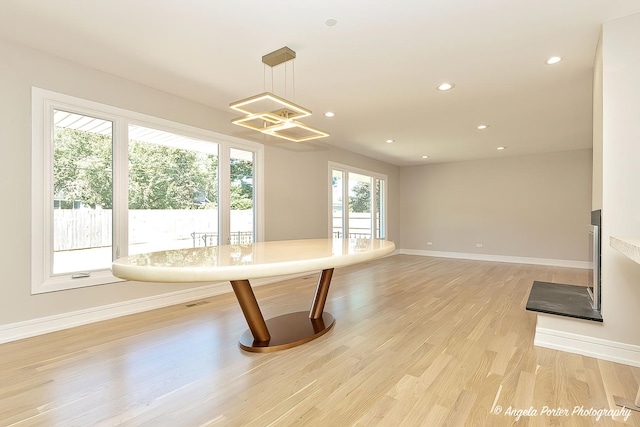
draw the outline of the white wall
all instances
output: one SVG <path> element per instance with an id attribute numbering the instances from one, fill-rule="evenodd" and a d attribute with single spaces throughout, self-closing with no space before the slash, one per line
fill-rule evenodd
<path id="1" fill-rule="evenodd" d="M 593 89 L 593 156 L 592 197 L 592 210 L 602 209 L 603 195 L 603 169 L 603 152 L 603 99 L 602 101 L 603 90 L 602 86 L 603 82 L 602 70 L 603 66 L 602 61 L 602 36 L 598 40 L 594 62 Z"/>
<path id="2" fill-rule="evenodd" d="M 330 150 L 321 144 L 310 147 L 299 147 L 294 150 L 290 144 L 268 144 L 265 151 L 265 170 L 270 182 L 276 182 L 280 185 L 269 185 L 265 196 L 267 204 L 265 221 L 268 225 L 265 240 L 273 240 L 297 238 L 320 238 L 329 237 L 329 210 L 330 202 L 328 161 L 330 161 L 381 174 L 387 175 L 388 180 L 387 185 L 388 202 L 387 206 L 388 226 L 387 239 L 397 243 L 399 239 L 399 213 L 401 204 L 399 199 L 400 177 L 400 168 L 375 160 L 334 148 Z"/>
<path id="3" fill-rule="evenodd" d="M 543 345 L 561 347 L 575 351 L 592 354 L 640 366 L 640 279 L 640 266 L 611 248 L 609 242 L 610 236 L 640 238 L 640 14 L 605 23 L 602 32 L 602 142 L 602 197 L 603 241 L 602 264 L 602 304 L 603 324 L 548 316 L 539 316 L 536 341 Z"/>
<path id="4" fill-rule="evenodd" d="M 591 149 L 561 152 L 409 167 L 401 169 L 401 248 L 442 252 L 500 255 L 514 257 L 537 258 L 587 262 L 589 253 L 588 230 L 591 206 Z M 481 243 L 483 247 L 477 248 L 476 243 Z"/>
<path id="5" fill-rule="evenodd" d="M 180 292 L 197 286 L 127 282 L 37 295 L 30 295 L 30 212 L 31 87 L 35 86 L 226 134 L 237 134 L 237 127 L 230 124 L 233 113 L 218 110 L 35 51 L 0 40 L 0 180 L 3 184 L 2 191 L 3 208 L 0 221 L 3 225 L 0 249 L 0 269 L 2 276 L 0 283 L 0 339 L 15 330 L 26 331 L 73 323 L 77 320 L 68 318 L 70 313 L 82 321 L 98 316 L 109 316 L 119 311 L 112 308 L 134 300 L 146 302 L 147 306 L 157 303 L 158 297 L 171 292 Z M 328 159 L 388 174 L 392 189 L 398 186 L 398 168 L 338 149 L 320 145 L 320 149 L 301 153 L 276 146 L 266 148 L 265 198 L 266 235 L 269 240 L 326 236 L 328 228 Z M 393 219 L 398 202 L 392 197 L 390 201 L 392 205 L 390 239 L 398 235 L 397 218 Z M 95 309 L 102 306 L 112 307 L 99 313 Z"/>

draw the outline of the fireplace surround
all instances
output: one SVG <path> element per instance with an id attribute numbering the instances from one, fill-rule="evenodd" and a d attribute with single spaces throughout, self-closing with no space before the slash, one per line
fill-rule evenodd
<path id="1" fill-rule="evenodd" d="M 533 283 L 526 307 L 528 311 L 564 316 L 599 322 L 604 322 L 600 309 L 601 303 L 601 251 L 602 247 L 601 210 L 591 211 L 591 224 L 589 228 L 589 246 L 590 258 L 589 280 L 587 286 L 535 281 Z"/>

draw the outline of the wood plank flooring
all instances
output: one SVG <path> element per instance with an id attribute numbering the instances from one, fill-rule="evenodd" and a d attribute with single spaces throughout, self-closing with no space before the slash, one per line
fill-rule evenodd
<path id="1" fill-rule="evenodd" d="M 640 426 L 640 413 L 616 417 L 587 413 L 571 415 L 575 407 L 596 410 L 616 409 L 612 395 L 635 397 L 640 381 L 640 369 L 605 361 L 533 346 L 536 315 L 524 309 L 533 280 L 586 284 L 587 270 L 398 255 L 335 271 L 325 310 L 336 316 L 336 325 L 327 335 L 297 348 L 268 354 L 245 353 L 238 348 L 237 338 L 247 328 L 233 293 L 217 296 L 194 304 L 175 306 L 0 345 L 0 426 L 328 426 Z M 312 275 L 255 288 L 265 318 L 309 308 L 318 276 Z"/>

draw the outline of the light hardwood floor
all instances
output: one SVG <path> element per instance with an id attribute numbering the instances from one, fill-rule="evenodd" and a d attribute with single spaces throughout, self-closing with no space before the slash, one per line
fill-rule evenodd
<path id="1" fill-rule="evenodd" d="M 640 369 L 600 360 L 533 346 L 536 315 L 524 309 L 533 280 L 581 284 L 586 282 L 586 270 L 398 255 L 335 271 L 325 310 L 337 317 L 335 328 L 319 339 L 296 348 L 268 354 L 245 353 L 238 348 L 237 338 L 247 328 L 233 293 L 214 297 L 191 305 L 175 306 L 0 345 L 0 426 L 270 426 L 513 426 L 640 426 L 640 413 L 618 418 L 541 414 L 545 407 L 573 412 L 576 406 L 594 410 L 615 409 L 612 395 L 635 397 L 640 379 Z M 257 288 L 255 292 L 266 317 L 308 309 L 318 276 L 310 275 Z M 509 409 L 537 411 L 538 415 L 517 417 L 517 413 L 504 414 Z M 499 406 L 504 412 L 498 415 L 494 413 Z"/>

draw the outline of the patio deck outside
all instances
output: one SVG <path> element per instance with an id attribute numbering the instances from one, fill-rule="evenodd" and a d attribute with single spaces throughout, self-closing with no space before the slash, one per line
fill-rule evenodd
<path id="1" fill-rule="evenodd" d="M 217 245 L 219 235 L 217 209 L 205 209 L 203 210 L 130 210 L 129 255 L 163 250 L 199 247 Z M 112 233 L 112 211 L 105 209 L 55 209 L 54 214 L 54 222 L 57 236 L 66 236 L 62 239 L 56 239 L 56 246 L 54 250 L 54 263 L 58 274 L 79 271 L 75 266 L 83 266 L 81 271 L 99 270 L 109 268 L 112 261 L 111 237 Z M 247 244 L 253 242 L 253 210 L 233 210 L 230 217 L 234 231 L 230 235 L 230 244 Z M 349 238 L 371 238 L 370 214 L 359 214 L 350 221 Z M 336 238 L 345 238 L 340 227 L 335 227 L 331 235 Z"/>

